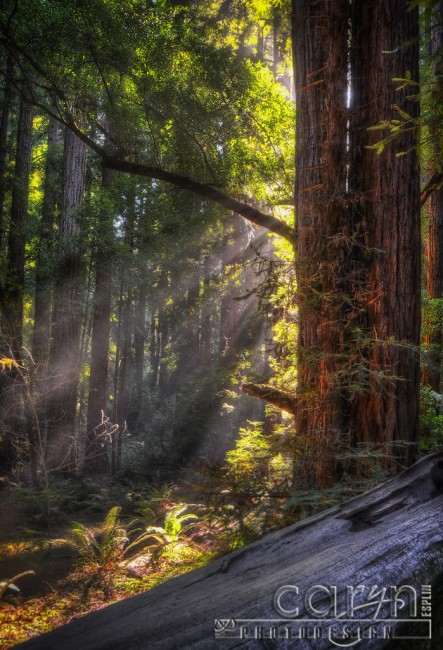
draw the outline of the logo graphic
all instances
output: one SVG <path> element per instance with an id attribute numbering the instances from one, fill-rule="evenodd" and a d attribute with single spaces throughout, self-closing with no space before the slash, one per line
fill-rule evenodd
<path id="1" fill-rule="evenodd" d="M 335 586 L 313 585 L 302 595 L 297 585 L 284 585 L 277 590 L 274 596 L 273 605 L 280 618 L 246 619 L 216 619 L 214 631 L 216 639 L 289 639 L 293 640 L 306 639 L 328 639 L 332 645 L 345 648 L 358 646 L 361 641 L 375 639 L 411 639 L 418 640 L 431 638 L 431 585 L 421 585 L 421 591 L 409 585 L 382 587 L 377 585 L 367 586 L 360 584 L 339 589 Z"/>

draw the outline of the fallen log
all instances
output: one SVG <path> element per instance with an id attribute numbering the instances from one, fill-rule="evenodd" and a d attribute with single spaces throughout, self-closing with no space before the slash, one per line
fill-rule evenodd
<path id="1" fill-rule="evenodd" d="M 248 382 L 241 385 L 241 390 L 245 393 L 251 396 L 265 401 L 285 411 L 295 415 L 296 411 L 297 403 L 296 397 L 293 395 L 275 387 L 262 384 L 256 384 Z"/>
<path id="2" fill-rule="evenodd" d="M 364 650 L 413 648 L 419 650 L 436 650 L 443 645 L 443 452 L 424 458 L 397 477 L 364 494 L 270 535 L 205 567 L 171 580 L 143 594 L 119 602 L 19 646 L 31 650 L 78 650 L 143 649 L 156 650 L 226 648 L 271 648 L 305 650 L 355 646 Z"/>

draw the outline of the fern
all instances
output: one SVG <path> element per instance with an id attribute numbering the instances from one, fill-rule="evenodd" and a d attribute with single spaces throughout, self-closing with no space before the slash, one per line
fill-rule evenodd
<path id="1" fill-rule="evenodd" d="M 120 524 L 119 516 L 121 509 L 118 505 L 109 510 L 102 525 L 96 533 L 92 532 L 85 526 L 79 522 L 75 522 L 71 530 L 71 542 L 81 557 L 81 563 L 96 569 L 109 569 L 116 565 L 123 556 L 124 552 L 129 540 L 126 531 Z"/>

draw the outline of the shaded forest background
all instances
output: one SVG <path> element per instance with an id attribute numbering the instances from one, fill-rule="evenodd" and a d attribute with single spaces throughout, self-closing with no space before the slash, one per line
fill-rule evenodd
<path id="1" fill-rule="evenodd" d="M 442 191 L 442 3 L 434 0 L 361 3 L 346 0 L 206 2 L 132 1 L 46 2 L 5 2 L 0 14 L 1 107 L 0 124 L 0 258 L 1 280 L 0 466 L 6 506 L 18 500 L 18 521 L 34 540 L 21 551 L 42 553 L 41 540 L 68 534 L 89 575 L 80 611 L 90 608 L 90 592 L 101 588 L 103 602 L 147 587 L 177 570 L 184 570 L 354 494 L 410 465 L 420 454 L 440 450 L 443 442 L 442 379 L 443 206 Z M 137 549 L 146 549 L 139 569 L 122 578 Z M 5 558 L 21 571 L 16 552 L 5 535 Z M 66 620 L 55 615 L 38 629 Z M 22 536 L 11 524 L 10 540 Z M 11 622 L 9 641 L 19 638 Z"/>

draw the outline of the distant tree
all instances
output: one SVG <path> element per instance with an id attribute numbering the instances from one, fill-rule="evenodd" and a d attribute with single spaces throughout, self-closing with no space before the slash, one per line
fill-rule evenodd
<path id="1" fill-rule="evenodd" d="M 63 188 L 59 229 L 58 257 L 52 321 L 49 371 L 50 375 L 50 392 L 48 398 L 48 418 L 47 463 L 50 468 L 68 470 L 75 467 L 77 391 L 80 370 L 79 363 L 79 347 L 82 310 L 82 288 L 81 279 L 82 263 L 78 217 L 84 196 L 85 170 L 87 147 L 71 130 L 66 129 L 64 139 Z"/>
<path id="2" fill-rule="evenodd" d="M 0 375 L 1 403 L 4 434 L 0 450 L 0 462 L 11 464 L 14 456 L 14 447 L 17 443 L 21 429 L 22 399 L 22 374 L 20 368 L 23 357 L 22 343 L 23 333 L 24 282 L 25 274 L 25 253 L 27 225 L 28 197 L 32 140 L 32 125 L 33 107 L 23 98 L 20 104 L 17 131 L 8 243 L 6 272 L 2 288 L 1 311 L 2 339 L 3 356 L 9 359 Z"/>
<path id="3" fill-rule="evenodd" d="M 10 54 L 2 53 L 6 58 L 6 64 L 4 70 L 4 80 L 3 93 L 1 105 L 0 130 L 0 251 L 2 251 L 5 231 L 5 224 L 4 213 L 6 189 L 6 171 L 7 149 L 8 128 L 13 94 L 13 70 L 14 62 L 13 58 Z"/>
<path id="4" fill-rule="evenodd" d="M 85 454 L 85 469 L 93 471 L 106 471 L 109 465 L 108 456 L 108 441 L 106 437 L 108 382 L 112 283 L 112 252 L 114 236 L 112 205 L 109 201 L 101 210 L 99 236 L 97 243 L 95 255 L 95 278 L 91 346 L 91 353 L 89 387 L 87 419 L 87 438 Z M 102 188 L 106 191 L 111 190 L 114 174 L 111 170 L 104 169 L 102 173 Z"/>

